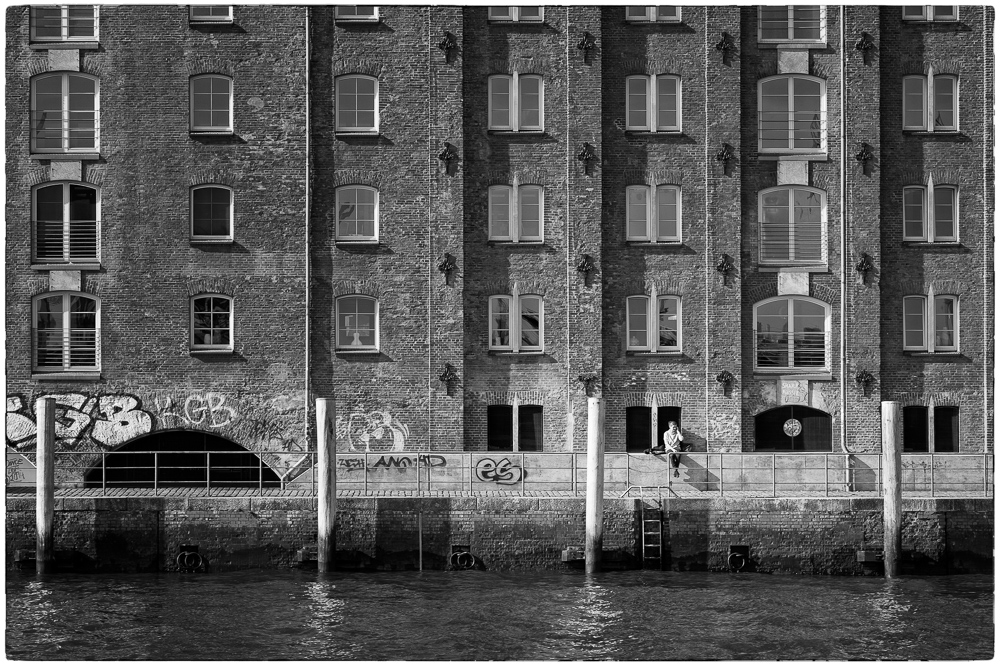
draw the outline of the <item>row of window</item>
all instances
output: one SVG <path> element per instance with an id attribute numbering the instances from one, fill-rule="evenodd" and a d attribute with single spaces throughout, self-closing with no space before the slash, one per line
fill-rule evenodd
<path id="1" fill-rule="evenodd" d="M 96 186 L 74 182 L 49 182 L 33 188 L 34 261 L 45 263 L 91 263 L 99 261 L 100 191 Z M 806 187 L 782 186 L 762 191 L 759 196 L 760 260 L 761 265 L 810 265 L 826 262 L 826 196 L 824 191 Z M 536 185 L 498 185 L 488 188 L 488 237 L 492 242 L 537 243 L 544 241 L 545 200 L 544 187 Z M 681 187 L 671 185 L 626 187 L 626 240 L 631 242 L 678 243 L 682 241 L 682 206 Z M 957 187 L 931 184 L 927 186 L 910 186 L 903 188 L 903 239 L 908 241 L 957 242 Z M 335 196 L 336 223 L 334 236 L 338 242 L 378 243 L 379 236 L 379 191 L 371 186 L 351 185 L 337 188 Z M 207 184 L 190 188 L 190 238 L 197 242 L 224 242 L 233 240 L 234 194 L 229 185 Z"/>
<path id="2" fill-rule="evenodd" d="M 92 152 L 99 148 L 99 79 L 87 74 L 65 72 L 37 75 L 31 83 L 32 152 Z M 826 82 L 820 78 L 802 75 L 777 75 L 758 82 L 759 148 L 760 153 L 825 153 L 827 149 Z M 497 131 L 544 132 L 544 83 L 542 75 L 516 73 L 488 77 L 488 129 Z M 681 77 L 670 75 L 626 77 L 626 130 L 675 133 L 682 131 Z M 958 131 L 958 77 L 931 72 L 924 76 L 908 76 L 903 78 L 903 129 L 909 131 Z M 377 133 L 379 129 L 379 86 L 376 77 L 352 74 L 335 78 L 335 131 L 343 133 Z M 222 74 L 204 74 L 190 78 L 190 132 L 233 132 L 233 79 Z"/>

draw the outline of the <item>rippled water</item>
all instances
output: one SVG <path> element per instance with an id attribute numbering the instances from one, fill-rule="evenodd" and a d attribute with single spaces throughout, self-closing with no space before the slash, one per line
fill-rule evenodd
<path id="1" fill-rule="evenodd" d="M 592 578 L 580 573 L 443 572 L 322 575 L 301 570 L 209 574 L 55 575 L 40 577 L 25 573 L 8 572 L 6 654 L 11 659 L 158 659 L 516 660 L 883 659 L 987 659 L 993 657 L 993 577 L 987 576 L 876 578 L 807 577 L 638 571 L 605 573 Z"/>

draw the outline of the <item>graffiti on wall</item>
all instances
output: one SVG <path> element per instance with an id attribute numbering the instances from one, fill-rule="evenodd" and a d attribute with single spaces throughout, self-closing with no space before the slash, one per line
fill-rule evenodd
<path id="1" fill-rule="evenodd" d="M 238 412 L 232 407 L 226 404 L 226 396 L 222 394 L 213 392 L 191 394 L 185 397 L 183 402 L 172 397 L 160 398 L 155 399 L 156 409 L 161 418 L 175 418 L 192 427 L 213 429 L 225 427 L 239 417 Z"/>
<path id="2" fill-rule="evenodd" d="M 402 470 L 419 467 L 423 469 L 448 466 L 445 456 L 430 454 L 422 454 L 418 456 L 404 456 L 382 455 L 377 460 L 369 461 L 364 458 L 338 458 L 337 465 L 348 472 L 368 470 L 395 469 Z"/>
<path id="3" fill-rule="evenodd" d="M 355 412 L 344 418 L 337 417 L 337 439 L 348 441 L 350 450 L 361 452 L 396 452 L 403 451 L 409 435 L 409 428 L 393 416 L 385 409 L 368 412 Z"/>
<path id="4" fill-rule="evenodd" d="M 521 481 L 523 474 L 523 469 L 511 462 L 508 458 L 504 458 L 498 461 L 490 458 L 482 458 L 477 463 L 475 469 L 477 479 L 484 482 L 492 482 L 499 485 L 515 485 Z"/>
<path id="5" fill-rule="evenodd" d="M 6 463 L 6 471 L 5 478 L 7 486 L 35 486 L 37 479 L 37 472 L 36 468 L 28 459 L 21 455 L 8 452 Z"/>
<path id="6" fill-rule="evenodd" d="M 135 437 L 149 433 L 153 427 L 153 416 L 143 409 L 139 399 L 129 394 L 115 394 L 92 396 L 72 393 L 68 394 L 47 394 L 38 397 L 55 399 L 55 434 L 57 448 L 74 449 L 91 444 L 101 448 L 112 449 Z M 7 395 L 6 432 L 7 445 L 18 449 L 33 448 L 37 431 L 36 420 L 22 395 Z"/>

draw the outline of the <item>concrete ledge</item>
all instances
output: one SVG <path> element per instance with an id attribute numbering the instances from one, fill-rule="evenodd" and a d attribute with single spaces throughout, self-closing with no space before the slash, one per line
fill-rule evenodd
<path id="1" fill-rule="evenodd" d="M 249 512 L 251 507 L 251 498 L 187 498 L 184 507 L 190 511 L 216 511 L 220 512 L 237 511 Z"/>
<path id="2" fill-rule="evenodd" d="M 34 495 L 26 497 L 7 497 L 5 506 L 7 511 L 25 511 L 27 510 L 34 511 L 36 507 L 36 499 Z"/>
<path id="3" fill-rule="evenodd" d="M 558 499 L 554 498 L 550 499 L 547 498 L 539 500 L 539 509 L 543 511 L 547 511 L 563 513 L 585 513 L 585 499 Z"/>
<path id="4" fill-rule="evenodd" d="M 538 506 L 538 500 L 534 498 L 525 498 L 505 497 L 501 498 L 479 497 L 477 502 L 479 511 L 493 511 L 501 513 L 526 513 L 537 510 Z"/>
<path id="5" fill-rule="evenodd" d="M 337 503 L 337 509 L 338 513 L 345 511 L 353 511 L 374 510 L 376 507 L 377 498 L 338 498 Z M 312 498 L 307 499 L 312 500 Z"/>
<path id="6" fill-rule="evenodd" d="M 250 500 L 250 511 L 267 510 L 316 511 L 316 504 L 314 498 L 285 498 L 253 497 Z M 338 514 L 341 510 L 341 506 L 344 501 L 338 501 Z"/>

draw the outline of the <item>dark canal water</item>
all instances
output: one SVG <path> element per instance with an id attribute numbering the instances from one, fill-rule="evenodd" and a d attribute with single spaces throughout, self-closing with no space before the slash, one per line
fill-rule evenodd
<path id="1" fill-rule="evenodd" d="M 606 573 L 590 579 L 582 573 L 429 572 L 321 575 L 300 570 L 209 574 L 60 575 L 6 574 L 6 655 L 14 660 L 186 659 L 483 660 L 558 660 L 991 659 L 994 645 L 993 578 L 989 576 L 874 578 L 812 577 L 634 571 Z"/>

